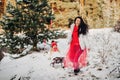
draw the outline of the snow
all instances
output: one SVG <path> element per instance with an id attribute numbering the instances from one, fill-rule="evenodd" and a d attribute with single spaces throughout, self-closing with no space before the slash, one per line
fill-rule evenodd
<path id="1" fill-rule="evenodd" d="M 90 31 L 88 35 L 89 39 L 90 48 L 90 52 L 88 54 L 88 61 L 89 63 L 87 67 L 82 68 L 80 73 L 77 76 L 73 74 L 73 70 L 71 69 L 63 69 L 60 64 L 56 64 L 53 68 L 50 64 L 52 60 L 51 58 L 50 60 L 50 52 L 46 53 L 42 52 L 32 52 L 32 54 L 29 54 L 23 57 L 17 59 L 13 59 L 10 54 L 4 52 L 5 56 L 0 63 L 0 80 L 120 80 L 120 40 L 120 33 L 114 32 L 112 28 L 103 28 L 101 29 L 90 29 Z M 59 54 L 63 56 L 65 56 L 68 49 L 67 38 L 63 38 L 65 39 L 56 39 L 60 53 L 53 53 L 53 55 L 59 56 Z M 29 46 L 26 51 L 30 50 L 31 47 Z M 69 34 L 69 30 L 65 32 Z M 38 47 L 42 47 L 40 46 L 38 45 Z"/>

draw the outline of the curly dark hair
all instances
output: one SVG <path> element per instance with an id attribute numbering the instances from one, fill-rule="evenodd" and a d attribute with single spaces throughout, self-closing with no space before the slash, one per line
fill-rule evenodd
<path id="1" fill-rule="evenodd" d="M 79 16 L 74 19 L 74 24 L 77 18 L 81 19 L 80 20 L 80 24 L 78 30 L 78 35 L 82 34 L 85 35 L 88 33 L 88 25 L 83 21 L 82 17 Z"/>

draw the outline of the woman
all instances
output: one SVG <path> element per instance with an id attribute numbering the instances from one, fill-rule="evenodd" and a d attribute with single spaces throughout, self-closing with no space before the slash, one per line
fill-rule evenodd
<path id="1" fill-rule="evenodd" d="M 64 67 L 72 67 L 74 70 L 75 75 L 78 75 L 76 74 L 80 71 L 79 67 L 80 68 L 84 66 L 86 66 L 86 56 L 87 50 L 86 52 L 88 44 L 86 40 L 87 40 L 86 36 L 85 35 L 87 34 L 88 30 L 88 25 L 86 24 L 85 23 L 81 17 L 76 17 L 74 21 L 74 25 L 73 23 L 70 28 L 71 28 L 71 33 L 69 35 L 69 41 L 68 41 L 70 45 L 68 52 L 64 60 Z"/>

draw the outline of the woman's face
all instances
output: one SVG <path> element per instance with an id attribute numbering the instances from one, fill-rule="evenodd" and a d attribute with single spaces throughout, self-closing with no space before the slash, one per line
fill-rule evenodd
<path id="1" fill-rule="evenodd" d="M 81 21 L 78 17 L 75 22 L 75 23 L 78 27 L 80 25 L 80 21 Z"/>

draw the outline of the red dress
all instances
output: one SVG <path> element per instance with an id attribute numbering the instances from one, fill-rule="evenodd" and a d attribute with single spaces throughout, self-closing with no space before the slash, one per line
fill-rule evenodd
<path id="1" fill-rule="evenodd" d="M 82 50 L 79 44 L 79 40 L 78 31 L 78 27 L 76 26 L 74 26 L 74 29 L 72 35 L 72 41 L 71 41 L 69 49 L 67 54 L 64 60 L 64 67 L 71 67 L 75 69 L 79 69 L 78 68 L 86 65 L 85 61 L 87 60 L 85 60 L 86 56 L 86 50 Z M 82 55 L 83 54 L 85 55 Z"/>

